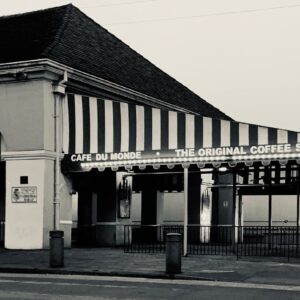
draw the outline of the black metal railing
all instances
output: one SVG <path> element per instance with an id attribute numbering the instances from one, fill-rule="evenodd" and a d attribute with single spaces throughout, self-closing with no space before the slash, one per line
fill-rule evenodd
<path id="1" fill-rule="evenodd" d="M 300 242 L 299 227 L 295 226 L 234 226 L 222 225 L 208 226 L 188 225 L 187 236 L 188 245 L 187 249 L 189 254 L 200 255 L 234 255 L 238 257 L 243 256 L 271 256 L 294 257 L 300 257 Z M 165 249 L 166 233 L 175 232 L 183 234 L 183 225 L 125 225 L 124 230 L 124 246 L 125 252 L 152 253 L 164 253 Z"/>
<path id="2" fill-rule="evenodd" d="M 237 248 L 236 252 L 238 256 L 270 256 L 293 257 L 300 257 L 299 245 L 300 247 L 299 232 L 299 227 L 295 226 L 274 226 L 270 227 L 266 226 L 256 226 L 254 227 L 242 227 L 237 230 L 241 231 L 238 234 L 240 235 L 237 244 Z"/>
<path id="3" fill-rule="evenodd" d="M 198 255 L 231 255 L 233 251 L 235 227 L 229 226 L 206 226 L 188 225 L 188 253 Z"/>
<path id="4" fill-rule="evenodd" d="M 165 245 L 166 237 L 167 233 L 179 233 L 183 234 L 183 226 L 173 225 L 124 225 L 124 246 L 125 252 L 150 253 L 165 253 Z"/>

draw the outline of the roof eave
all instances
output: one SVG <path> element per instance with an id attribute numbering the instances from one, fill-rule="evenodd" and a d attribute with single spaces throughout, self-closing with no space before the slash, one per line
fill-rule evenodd
<path id="1" fill-rule="evenodd" d="M 15 71 L 20 70 L 28 72 L 36 71 L 38 67 L 39 68 L 49 67 L 55 74 L 62 75 L 66 70 L 68 73 L 68 77 L 86 84 L 100 88 L 110 92 L 113 92 L 120 95 L 124 97 L 124 96 L 136 102 L 140 102 L 142 104 L 157 107 L 159 106 L 168 109 L 174 110 L 185 113 L 198 114 L 195 112 L 179 106 L 174 105 L 164 101 L 120 85 L 115 83 L 68 66 L 47 58 L 31 60 L 5 63 L 0 63 L 0 75 L 3 74 L 9 70 L 13 70 Z"/>

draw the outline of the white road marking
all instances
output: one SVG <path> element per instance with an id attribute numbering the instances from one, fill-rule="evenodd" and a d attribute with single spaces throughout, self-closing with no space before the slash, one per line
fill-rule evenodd
<path id="1" fill-rule="evenodd" d="M 251 283 L 231 282 L 196 280 L 165 279 L 156 279 L 142 278 L 128 277 L 106 276 L 98 276 L 78 275 L 36 274 L 22 274 L 0 273 L 0 278 L 2 277 L 17 278 L 12 282 L 22 282 L 22 279 L 18 279 L 18 277 L 26 278 L 43 279 L 79 280 L 94 281 L 124 282 L 129 283 L 137 283 L 158 284 L 171 285 L 194 286 L 205 286 L 231 288 L 260 289 L 273 290 L 289 291 L 300 292 L 300 286 L 292 285 L 283 285 Z M 79 285 L 86 285 L 82 283 L 56 282 L 50 282 L 50 281 L 46 284 L 50 284 Z M 38 281 L 37 284 L 41 284 L 42 281 Z M 88 284 L 87 285 L 95 286 L 96 285 Z M 27 281 L 30 282 L 32 285 L 32 281 Z M 136 288 L 138 286 L 133 286 Z M 4 282 L 6 279 L 3 279 Z"/>

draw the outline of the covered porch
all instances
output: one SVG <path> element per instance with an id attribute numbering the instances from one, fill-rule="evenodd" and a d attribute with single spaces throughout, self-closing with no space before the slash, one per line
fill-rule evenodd
<path id="1" fill-rule="evenodd" d="M 180 231 L 183 235 L 183 251 L 185 255 L 190 251 L 192 243 L 199 245 L 206 246 L 215 241 L 225 243 L 232 248 L 251 240 L 257 243 L 257 239 L 263 240 L 263 244 L 271 245 L 280 230 L 285 235 L 284 240 L 288 246 L 293 245 L 299 246 L 299 186 L 300 134 L 295 132 L 171 111 L 162 110 L 155 108 L 77 95 L 69 94 L 64 103 L 64 148 L 65 156 L 62 163 L 63 172 L 72 179 L 74 193 L 78 195 L 77 213 L 78 219 L 77 233 L 83 238 L 84 242 L 94 246 L 109 245 L 124 245 L 129 249 L 138 244 L 159 245 L 165 241 L 164 235 L 170 230 Z M 258 223 L 246 227 L 243 218 L 243 198 L 252 195 L 268 197 L 267 216 L 267 224 L 261 228 Z M 276 229 L 272 216 L 272 199 L 273 195 L 293 195 L 296 215 L 293 224 L 282 224 L 281 228 Z M 175 207 L 174 219 L 164 216 Z"/>

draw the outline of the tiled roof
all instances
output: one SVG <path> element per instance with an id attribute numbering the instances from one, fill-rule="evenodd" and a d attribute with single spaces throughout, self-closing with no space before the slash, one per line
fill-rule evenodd
<path id="1" fill-rule="evenodd" d="M 0 34 L 1 38 L 0 49 L 0 63 L 13 62 L 43 58 L 48 58 L 71 67 L 88 73 L 131 89 L 183 108 L 201 115 L 218 118 L 229 119 L 225 114 L 204 100 L 157 67 L 88 17 L 73 5 L 69 4 L 64 6 L 17 15 L 0 17 Z"/>

